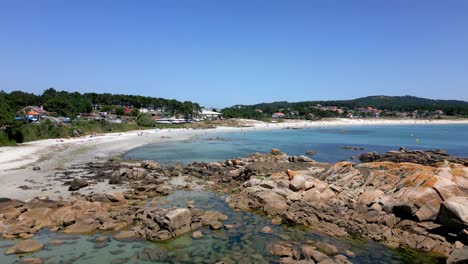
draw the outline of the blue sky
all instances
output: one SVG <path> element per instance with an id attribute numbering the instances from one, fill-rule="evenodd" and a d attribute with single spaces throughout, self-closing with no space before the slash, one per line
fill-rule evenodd
<path id="1" fill-rule="evenodd" d="M 19 90 L 40 93 L 46 88 L 53 87 L 59 90 L 136 94 L 195 101 L 207 106 L 224 106 L 284 100 L 292 101 L 334 99 L 349 99 L 370 95 L 412 95 L 431 98 L 468 100 L 468 1 L 396 0 L 339 1 L 335 0 L 282 0 L 212 0 L 92 1 L 48 1 L 0 0 L 0 88 L 6 91 Z"/>

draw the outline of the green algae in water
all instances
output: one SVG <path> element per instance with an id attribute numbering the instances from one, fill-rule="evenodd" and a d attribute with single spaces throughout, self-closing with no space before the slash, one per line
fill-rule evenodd
<path id="1" fill-rule="evenodd" d="M 193 240 L 190 232 L 174 239 L 161 243 L 155 243 L 142 240 L 123 242 L 113 240 L 111 236 L 107 243 L 96 243 L 95 238 L 107 234 L 98 234 L 91 236 L 82 236 L 70 235 L 54 232 L 42 231 L 35 235 L 34 239 L 41 241 L 45 246 L 43 250 L 32 254 L 25 255 L 25 257 L 35 257 L 42 258 L 45 263 L 179 263 L 214 263 L 221 260 L 234 263 L 240 262 L 257 263 L 277 263 L 280 258 L 270 255 L 269 249 L 272 244 L 281 241 L 303 244 L 308 240 L 321 241 L 335 245 L 340 253 L 350 249 L 357 255 L 348 259 L 354 263 L 444 263 L 443 259 L 436 258 L 428 254 L 411 251 L 392 250 L 376 242 L 341 239 L 326 236 L 308 229 L 302 226 L 272 225 L 270 219 L 264 215 L 251 212 L 238 212 L 230 208 L 225 202 L 225 197 L 207 191 L 177 191 L 166 197 L 158 197 L 151 202 L 163 207 L 185 207 L 187 202 L 193 199 L 196 207 L 206 210 L 218 210 L 230 218 L 223 224 L 231 224 L 236 227 L 232 229 L 210 230 L 207 226 L 199 229 L 204 235 L 203 239 Z M 0 254 L 0 264 L 19 263 L 20 256 L 8 256 Z M 0 240 L 0 248 L 4 250 L 15 242 L 10 240 Z M 266 234 L 259 231 L 268 224 L 272 229 L 272 233 Z M 55 240 L 63 241 L 61 245 L 51 244 Z"/>

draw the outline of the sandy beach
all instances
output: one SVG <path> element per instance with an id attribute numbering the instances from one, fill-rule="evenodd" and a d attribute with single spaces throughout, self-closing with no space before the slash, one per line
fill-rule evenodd
<path id="1" fill-rule="evenodd" d="M 94 136 L 84 136 L 79 138 L 61 139 L 50 139 L 25 143 L 18 146 L 0 148 L 0 184 L 2 188 L 1 197 L 6 197 L 24 200 L 39 196 L 48 196 L 52 198 L 70 198 L 70 193 L 66 186 L 54 184 L 53 179 L 54 174 L 71 166 L 101 159 L 105 159 L 120 155 L 133 148 L 147 144 L 167 141 L 184 140 L 202 133 L 215 133 L 242 130 L 252 130 L 281 129 L 289 127 L 347 126 L 354 125 L 366 126 L 371 125 L 402 125 L 435 124 L 468 124 L 468 119 L 446 120 L 418 120 L 406 119 L 402 120 L 382 119 L 328 119 L 319 121 L 287 121 L 279 123 L 268 123 L 250 120 L 240 120 L 246 125 L 242 127 L 219 127 L 212 129 L 195 130 L 191 129 L 157 129 L 127 132 L 123 133 L 112 133 Z M 105 192 L 109 191 L 110 186 L 106 184 L 99 184 L 90 188 L 84 188 L 81 193 L 92 192 Z M 19 187 L 26 184 L 35 188 L 26 190 Z M 37 166 L 41 170 L 32 170 Z"/>

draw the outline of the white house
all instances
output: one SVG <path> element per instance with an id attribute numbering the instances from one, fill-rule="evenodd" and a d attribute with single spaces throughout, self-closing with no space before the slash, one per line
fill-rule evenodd
<path id="1" fill-rule="evenodd" d="M 216 112 L 211 110 L 203 109 L 202 110 L 200 114 L 199 112 L 199 117 L 202 119 L 210 119 L 208 120 L 219 119 L 222 115 L 222 113 Z"/>

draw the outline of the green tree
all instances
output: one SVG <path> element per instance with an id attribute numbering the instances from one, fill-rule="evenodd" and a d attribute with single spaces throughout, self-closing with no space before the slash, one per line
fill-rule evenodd
<path id="1" fill-rule="evenodd" d="M 140 114 L 140 112 L 137 108 L 133 108 L 131 112 L 131 116 L 136 117 Z"/>
<path id="2" fill-rule="evenodd" d="M 121 107 L 117 107 L 115 110 L 115 114 L 120 116 L 124 115 L 125 112 L 123 107 L 119 106 Z"/>
<path id="3" fill-rule="evenodd" d="M 154 120 L 151 116 L 152 115 L 146 114 L 141 114 L 137 117 L 136 121 L 137 125 L 145 127 L 153 127 L 155 125 L 155 121 Z"/>
<path id="4" fill-rule="evenodd" d="M 12 125 L 15 119 L 15 114 L 14 112 L 8 104 L 5 99 L 4 96 L 0 95 L 0 127 L 3 126 L 8 126 Z"/>

